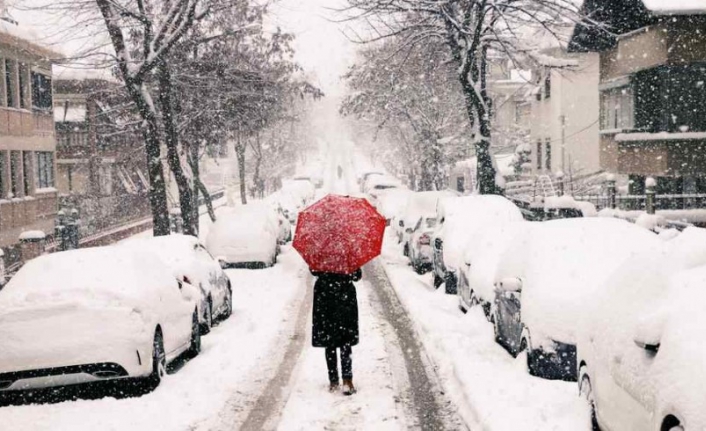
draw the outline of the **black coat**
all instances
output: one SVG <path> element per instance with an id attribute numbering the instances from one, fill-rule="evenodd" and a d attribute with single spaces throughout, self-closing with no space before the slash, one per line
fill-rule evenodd
<path id="1" fill-rule="evenodd" d="M 311 272 L 318 278 L 314 286 L 312 330 L 312 346 L 317 347 L 341 347 L 345 345 L 358 345 L 359 337 L 357 296 L 353 282 L 361 279 L 363 273 L 359 268 L 354 274 L 346 275 Z"/>

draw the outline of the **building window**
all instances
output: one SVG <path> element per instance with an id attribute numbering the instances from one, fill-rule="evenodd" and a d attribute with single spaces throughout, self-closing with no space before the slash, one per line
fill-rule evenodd
<path id="1" fill-rule="evenodd" d="M 630 130 L 634 128 L 634 100 L 632 88 L 628 86 L 624 87 L 612 89 L 602 92 L 601 97 L 601 130 Z"/>
<path id="2" fill-rule="evenodd" d="M 10 194 L 8 197 L 12 198 L 19 197 L 20 185 L 22 181 L 21 160 L 21 151 L 10 151 L 10 176 L 11 180 L 10 189 Z"/>
<path id="3" fill-rule="evenodd" d="M 19 107 L 22 109 L 28 109 L 28 100 L 29 96 L 28 87 L 28 69 L 27 65 L 23 63 L 18 63 L 19 87 Z"/>
<path id="4" fill-rule="evenodd" d="M 547 171 L 551 172 L 552 166 L 552 158 L 551 145 L 551 141 L 547 138 L 545 145 L 545 166 Z"/>
<path id="5" fill-rule="evenodd" d="M 40 73 L 35 72 L 31 72 L 32 92 L 32 107 L 37 110 L 50 110 L 53 104 L 52 97 L 52 82 L 50 78 Z"/>
<path id="6" fill-rule="evenodd" d="M 37 175 L 38 188 L 41 189 L 51 188 L 55 186 L 54 175 L 54 167 L 53 152 L 36 152 L 37 170 L 36 169 Z M 71 167 L 69 167 L 68 175 L 69 181 L 69 190 L 73 189 L 72 188 Z"/>
<path id="7" fill-rule="evenodd" d="M 545 77 L 544 84 L 544 98 L 548 100 L 551 96 L 551 74 L 549 74 Z"/>
<path id="8" fill-rule="evenodd" d="M 33 189 L 32 178 L 31 173 L 33 172 L 32 165 L 32 151 L 23 151 L 22 153 L 23 173 L 24 171 L 23 180 L 23 188 L 24 196 L 28 196 L 32 195 Z"/>
<path id="9" fill-rule="evenodd" d="M 12 60 L 6 59 L 4 60 L 5 68 L 5 96 L 6 94 L 5 106 L 10 107 L 16 107 L 16 87 L 14 82 L 15 70 L 15 64 Z"/>
<path id="10" fill-rule="evenodd" d="M 541 171 L 542 169 L 542 142 L 538 140 L 536 147 L 536 151 L 537 169 Z"/>

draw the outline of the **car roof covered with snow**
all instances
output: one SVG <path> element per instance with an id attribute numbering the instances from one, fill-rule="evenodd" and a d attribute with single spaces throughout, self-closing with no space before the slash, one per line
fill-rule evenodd
<path id="1" fill-rule="evenodd" d="M 469 242 L 477 231 L 495 225 L 523 221 L 523 215 L 516 205 L 504 197 L 495 195 L 469 195 L 471 196 L 453 197 L 441 200 L 438 205 L 438 216 L 444 220 L 439 220 L 439 228 L 435 235 L 443 239 L 443 256 L 445 264 L 449 268 L 458 269 L 462 267 L 464 255 L 468 247 L 473 247 Z"/>
<path id="2" fill-rule="evenodd" d="M 26 263 L 10 281 L 0 293 L 0 303 L 4 306 L 19 307 L 50 302 L 75 302 L 107 301 L 122 305 L 139 307 L 159 305 L 160 289 L 177 289 L 177 281 L 165 263 L 152 253 L 121 246 L 108 246 L 61 252 L 40 256 Z"/>
<path id="3" fill-rule="evenodd" d="M 548 221 L 539 223 L 530 230 L 529 237 L 519 247 L 510 247 L 501 259 L 496 276 L 496 282 L 508 276 L 522 278 L 522 320 L 530 328 L 533 345 L 554 341 L 568 343 L 575 343 L 577 327 L 576 323 L 584 311 L 583 304 L 600 290 L 608 277 L 626 261 L 635 255 L 650 249 L 656 249 L 663 243 L 654 233 L 622 220 L 598 218 L 580 218 Z"/>

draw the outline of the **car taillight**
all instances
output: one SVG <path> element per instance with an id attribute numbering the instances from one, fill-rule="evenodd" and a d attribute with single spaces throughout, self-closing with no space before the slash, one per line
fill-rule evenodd
<path id="1" fill-rule="evenodd" d="M 431 241 L 430 235 L 424 234 L 420 236 L 419 240 L 419 244 L 422 245 L 429 245 Z"/>

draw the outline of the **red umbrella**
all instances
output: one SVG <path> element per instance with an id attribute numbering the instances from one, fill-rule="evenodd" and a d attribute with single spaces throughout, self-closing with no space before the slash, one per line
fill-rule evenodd
<path id="1" fill-rule="evenodd" d="M 302 256 L 312 271 L 350 274 L 380 254 L 386 222 L 385 218 L 376 211 L 367 200 L 335 195 L 328 195 L 321 200 L 307 208 L 299 214 L 293 246 Z"/>

